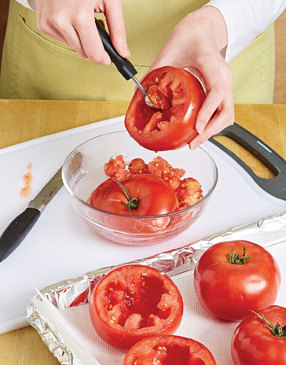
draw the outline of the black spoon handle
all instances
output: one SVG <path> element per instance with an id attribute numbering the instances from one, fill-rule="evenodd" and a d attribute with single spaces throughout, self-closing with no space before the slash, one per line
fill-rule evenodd
<path id="1" fill-rule="evenodd" d="M 137 71 L 130 61 L 120 56 L 112 44 L 109 34 L 106 31 L 100 22 L 95 18 L 95 22 L 100 36 L 104 47 L 106 51 L 109 55 L 112 61 L 117 68 L 118 70 L 123 76 L 126 80 L 128 80 L 138 73 L 137 72 Z"/>

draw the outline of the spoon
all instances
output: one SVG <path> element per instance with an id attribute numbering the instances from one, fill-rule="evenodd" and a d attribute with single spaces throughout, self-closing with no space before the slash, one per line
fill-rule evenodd
<path id="1" fill-rule="evenodd" d="M 109 35 L 105 29 L 99 21 L 95 17 L 95 22 L 101 39 L 104 47 L 106 51 L 110 57 L 112 61 L 118 70 L 126 80 L 132 79 L 141 92 L 144 94 L 146 104 L 151 107 L 156 108 L 149 98 L 147 92 L 140 83 L 135 76 L 137 74 L 137 70 L 135 68 L 129 60 L 120 56 L 114 47 L 112 43 Z"/>

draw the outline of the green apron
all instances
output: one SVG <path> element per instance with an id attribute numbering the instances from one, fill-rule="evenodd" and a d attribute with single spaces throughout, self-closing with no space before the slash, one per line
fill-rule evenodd
<path id="1" fill-rule="evenodd" d="M 88 60 L 82 58 L 68 46 L 53 39 L 37 31 L 35 13 L 19 4 L 15 0 L 11 0 L 2 60 L 0 84 L 0 98 L 31 99 L 68 99 L 91 100 L 129 100 L 134 92 L 134 85 L 132 81 L 126 81 L 119 73 L 114 65 L 106 66 L 97 65 Z M 144 75 L 169 36 L 173 28 L 185 15 L 207 3 L 203 0 L 182 0 L 178 1 L 168 0 L 124 0 L 123 2 L 128 44 L 131 51 L 130 61 L 134 64 L 138 72 L 138 78 Z M 272 103 L 275 65 L 274 60 L 274 28 L 272 25 L 268 30 L 259 36 L 230 63 L 233 73 L 234 99 L 236 103 Z"/>

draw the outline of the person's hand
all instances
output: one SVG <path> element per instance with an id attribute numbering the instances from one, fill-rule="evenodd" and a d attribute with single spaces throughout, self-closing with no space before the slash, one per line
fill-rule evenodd
<path id="1" fill-rule="evenodd" d="M 207 96 L 198 114 L 196 121 L 196 129 L 199 134 L 190 144 L 190 148 L 195 148 L 209 138 L 234 122 L 234 109 L 231 71 L 220 52 L 227 44 L 227 32 L 224 20 L 220 12 L 215 8 L 210 6 L 206 6 L 188 15 L 174 28 L 170 37 L 150 68 L 152 69 L 168 65 L 183 68 L 188 68 L 200 79 L 204 86 Z"/>
<path id="2" fill-rule="evenodd" d="M 84 58 L 88 58 L 92 61 L 98 64 L 106 65 L 111 63 L 110 57 L 105 51 L 95 24 L 94 13 L 104 13 L 105 15 L 112 42 L 118 53 L 125 58 L 129 57 L 130 53 L 128 49 L 126 37 L 122 6 L 122 0 L 36 0 L 36 18 L 39 31 L 50 36 L 58 41 L 66 43 L 70 46 Z"/>

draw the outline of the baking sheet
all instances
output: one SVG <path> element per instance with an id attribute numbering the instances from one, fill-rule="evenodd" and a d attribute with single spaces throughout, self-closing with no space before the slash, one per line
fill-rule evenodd
<path id="1" fill-rule="evenodd" d="M 128 247 L 112 243 L 95 234 L 78 216 L 71 206 L 65 191 L 62 188 L 49 204 L 36 224 L 21 245 L 4 261 L 0 264 L 0 277 L 5 279 L 0 281 L 1 300 L 0 305 L 0 334 L 26 325 L 25 309 L 34 293 L 34 287 L 41 288 L 64 279 L 79 276 L 84 272 L 105 266 L 115 265 L 128 261 L 135 260 L 161 252 L 182 246 L 207 236 L 237 225 L 251 222 L 263 217 L 286 210 L 286 202 L 273 197 L 260 189 L 240 166 L 228 156 L 209 142 L 205 142 L 204 147 L 212 155 L 218 167 L 219 181 L 205 212 L 190 228 L 176 237 L 157 245 L 146 247 Z M 100 134 L 123 129 L 123 117 L 120 117 L 40 138 L 0 150 L 0 169 L 5 172 L 0 180 L 0 231 L 2 232 L 13 218 L 26 208 L 29 199 L 22 199 L 19 194 L 23 184 L 22 176 L 26 173 L 26 166 L 31 161 L 33 165 L 32 199 L 63 162 L 68 153 L 81 142 Z"/>
<path id="2" fill-rule="evenodd" d="M 228 365 L 232 363 L 230 352 L 231 338 L 238 323 L 232 322 L 227 322 L 215 319 L 202 308 L 195 294 L 193 283 L 193 268 L 204 250 L 216 242 L 239 239 L 251 240 L 267 248 L 276 259 L 280 267 L 282 280 L 279 294 L 276 303 L 286 307 L 286 291 L 284 290 L 286 283 L 286 269 L 284 264 L 286 257 L 286 212 L 279 215 L 260 220 L 251 224 L 233 228 L 221 233 L 204 239 L 184 248 L 165 253 L 140 261 L 143 264 L 148 264 L 159 269 L 163 270 L 172 276 L 182 295 L 184 304 L 184 313 L 182 322 L 176 334 L 194 339 L 201 342 L 208 347 L 215 357 L 217 364 Z M 77 364 L 88 365 L 94 364 L 109 365 L 121 363 L 125 353 L 112 347 L 104 342 L 96 333 L 92 326 L 89 315 L 88 304 L 81 304 L 73 307 L 69 307 L 80 294 L 102 277 L 103 273 L 110 269 L 106 268 L 86 274 L 76 279 L 59 283 L 44 289 L 37 296 L 32 299 L 32 303 L 28 309 L 28 316 L 30 324 L 36 328 L 43 339 L 62 364 Z M 85 302 L 85 296 L 81 300 Z"/>

